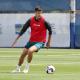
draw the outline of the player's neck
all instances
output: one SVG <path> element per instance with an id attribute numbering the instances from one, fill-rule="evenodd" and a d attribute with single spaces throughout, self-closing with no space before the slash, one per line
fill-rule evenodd
<path id="1" fill-rule="evenodd" d="M 40 16 L 35 16 L 35 19 L 38 20 L 42 17 Z"/>

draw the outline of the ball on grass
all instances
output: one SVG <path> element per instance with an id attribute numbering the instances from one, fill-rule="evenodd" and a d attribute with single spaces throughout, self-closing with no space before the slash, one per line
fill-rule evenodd
<path id="1" fill-rule="evenodd" d="M 55 67 L 51 65 L 49 65 L 48 67 L 47 65 L 46 72 L 46 73 L 51 74 L 55 72 Z"/>

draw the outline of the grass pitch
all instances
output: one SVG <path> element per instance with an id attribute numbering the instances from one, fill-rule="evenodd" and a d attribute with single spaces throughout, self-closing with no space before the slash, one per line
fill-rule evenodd
<path id="1" fill-rule="evenodd" d="M 28 74 L 20 73 L 11 73 L 12 70 L 15 69 L 15 65 L 16 66 L 20 55 L 22 51 L 23 50 L 19 48 L 15 49 L 17 48 L 14 49 L 6 48 L 1 48 L 0 51 L 0 80 L 80 80 L 80 51 L 79 49 L 75 50 L 77 49 L 47 49 L 49 50 L 45 49 L 41 49 L 38 53 L 34 53 L 33 61 L 32 62 L 30 66 L 30 70 Z M 47 65 L 54 65 L 56 69 L 55 73 L 53 74 L 47 74 L 45 71 L 45 69 Z M 22 66 L 22 71 L 26 62 L 26 58 L 25 61 L 23 65 Z"/>

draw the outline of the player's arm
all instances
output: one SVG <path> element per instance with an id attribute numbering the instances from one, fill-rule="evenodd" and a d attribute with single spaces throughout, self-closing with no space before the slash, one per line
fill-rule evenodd
<path id="1" fill-rule="evenodd" d="M 48 49 L 50 46 L 52 33 L 52 30 L 50 24 L 46 21 L 45 20 L 45 25 L 48 31 L 49 31 L 48 36 L 48 40 L 46 46 Z"/>
<path id="2" fill-rule="evenodd" d="M 13 48 L 19 38 L 24 34 L 30 25 L 30 18 L 24 25 L 19 34 L 16 38 L 12 45 Z"/>

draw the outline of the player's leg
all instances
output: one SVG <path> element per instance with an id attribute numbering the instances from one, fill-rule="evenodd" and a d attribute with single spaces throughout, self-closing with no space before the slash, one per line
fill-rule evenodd
<path id="1" fill-rule="evenodd" d="M 39 49 L 34 45 L 35 46 L 30 47 L 28 51 L 27 62 L 30 63 L 31 62 L 33 57 L 33 53 Z"/>
<path id="2" fill-rule="evenodd" d="M 21 66 L 23 64 L 24 60 L 24 59 L 28 53 L 28 49 L 26 48 L 24 48 L 23 52 L 20 57 L 19 60 L 18 65 Z"/>
<path id="3" fill-rule="evenodd" d="M 33 56 L 33 52 L 36 52 L 37 51 L 44 46 L 44 43 L 40 42 L 36 43 L 35 44 L 35 45 L 29 48 L 28 51 L 28 55 L 27 60 L 29 64 L 32 60 Z"/>
<path id="4" fill-rule="evenodd" d="M 28 50 L 31 44 L 30 43 L 29 41 L 25 46 L 25 47 L 22 54 L 21 55 L 19 59 L 18 65 L 17 65 L 16 69 L 11 72 L 20 72 L 21 65 L 23 64 L 24 60 L 24 59 L 28 53 Z"/>
<path id="5" fill-rule="evenodd" d="M 31 45 L 29 41 L 25 46 L 25 47 L 22 54 L 21 55 L 19 59 L 18 65 L 21 66 L 23 64 L 24 60 L 24 59 L 28 53 L 28 49 L 29 49 Z"/>
<path id="6" fill-rule="evenodd" d="M 11 72 L 20 72 L 21 65 L 23 64 L 24 60 L 24 59 L 26 56 L 28 52 L 28 49 L 26 48 L 25 47 L 19 59 L 18 65 L 17 65 L 16 69 Z"/>
<path id="7" fill-rule="evenodd" d="M 33 57 L 33 53 L 37 51 L 42 47 L 45 45 L 42 43 L 36 43 L 36 44 L 28 49 L 28 53 L 27 56 L 28 54 L 27 59 L 27 63 L 23 72 L 26 73 L 27 73 L 29 69 L 29 65 L 31 62 Z"/>
<path id="8" fill-rule="evenodd" d="M 27 59 L 27 63 L 24 70 L 23 71 L 24 73 L 28 73 L 29 69 L 29 66 L 31 62 L 33 57 L 33 53 L 38 50 L 36 46 L 33 46 L 29 48 L 28 51 L 28 52 L 27 56 L 28 54 Z"/>

